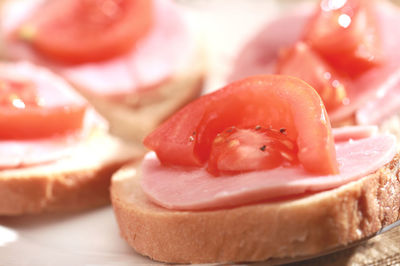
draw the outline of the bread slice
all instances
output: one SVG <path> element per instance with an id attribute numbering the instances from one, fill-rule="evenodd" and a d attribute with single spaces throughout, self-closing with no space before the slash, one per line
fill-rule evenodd
<path id="1" fill-rule="evenodd" d="M 103 129 L 95 129 L 90 136 L 77 146 L 69 156 L 50 163 L 27 167 L 0 171 L 0 215 L 9 215 L 32 214 L 54 211 L 75 211 L 100 206 L 109 203 L 109 187 L 112 174 L 120 168 L 123 164 L 138 159 L 143 153 L 142 149 L 123 143 L 112 137 Z"/>
<path id="2" fill-rule="evenodd" d="M 110 125 L 110 132 L 128 141 L 137 142 L 141 142 L 143 138 L 153 130 L 170 115 L 187 103 L 198 97 L 201 93 L 206 74 L 206 65 L 204 53 L 199 49 L 198 53 L 194 54 L 188 62 L 168 79 L 159 84 L 155 84 L 153 88 L 149 88 L 134 94 L 125 96 L 123 101 L 119 100 L 117 101 L 112 99 L 94 95 L 87 92 L 84 88 L 80 88 L 78 84 L 72 83 L 78 90 L 97 110 L 103 117 L 107 119 Z"/>
<path id="3" fill-rule="evenodd" d="M 295 258 L 314 255 L 348 245 L 356 241 L 372 236 L 383 227 L 392 223 L 399 219 L 400 199 L 400 155 L 396 155 L 392 161 L 374 173 L 335 189 L 291 199 L 255 204 L 227 209 L 204 211 L 177 211 L 166 209 L 154 204 L 147 199 L 140 186 L 140 167 L 133 165 L 125 167 L 116 173 L 112 178 L 111 195 L 112 202 L 122 237 L 139 253 L 158 261 L 174 263 L 202 263 L 260 261 L 276 258 Z"/>

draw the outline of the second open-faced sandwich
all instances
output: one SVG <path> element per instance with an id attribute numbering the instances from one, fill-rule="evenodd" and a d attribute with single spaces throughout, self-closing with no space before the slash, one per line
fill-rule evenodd
<path id="1" fill-rule="evenodd" d="M 303 79 L 316 89 L 324 102 L 333 126 L 349 124 L 371 125 L 378 124 L 382 130 L 391 132 L 400 137 L 400 124 L 399 120 L 400 104 L 399 96 L 400 82 L 400 53 L 398 48 L 400 44 L 400 30 L 397 26 L 400 22 L 400 11 L 398 7 L 388 1 L 362 0 L 321 0 L 315 7 L 308 4 L 295 4 L 293 11 L 269 23 L 246 45 L 238 56 L 235 67 L 230 79 L 234 80 L 250 75 L 270 73 L 276 73 L 294 76 Z"/>
<path id="2" fill-rule="evenodd" d="M 52 211 L 58 211 L 62 212 L 96 207 L 109 203 L 109 188 L 111 175 L 124 164 L 141 157 L 142 149 L 123 143 L 109 135 L 107 124 L 93 109 L 84 98 L 79 95 L 62 79 L 46 69 L 38 67 L 26 62 L 0 63 L 0 215 L 11 215 L 28 214 Z"/>
<path id="3" fill-rule="evenodd" d="M 294 258 L 317 255 L 371 236 L 399 218 L 400 197 L 399 158 L 396 154 L 396 137 L 388 134 L 376 134 L 376 128 L 370 126 L 348 127 L 332 130 L 323 102 L 317 92 L 305 82 L 293 77 L 276 75 L 250 77 L 233 83 L 210 94 L 205 95 L 186 106 L 146 137 L 144 144 L 152 151 L 146 155 L 142 163 L 125 167 L 113 176 L 111 191 L 112 202 L 122 236 L 138 252 L 158 261 L 177 263 L 202 263 L 259 261 L 274 258 Z"/>
<path id="4" fill-rule="evenodd" d="M 200 94 L 205 73 L 204 56 L 195 38 L 191 33 L 183 13 L 175 4 L 168 0 L 139 0 L 105 1 L 91 0 L 87 1 L 73 0 L 13 0 L 5 1 L 1 9 L 0 21 L 2 49 L 0 53 L 9 60 L 20 59 L 29 60 L 50 68 L 60 74 L 85 96 L 110 123 L 111 131 L 120 136 L 130 140 L 140 140 L 174 111 Z"/>

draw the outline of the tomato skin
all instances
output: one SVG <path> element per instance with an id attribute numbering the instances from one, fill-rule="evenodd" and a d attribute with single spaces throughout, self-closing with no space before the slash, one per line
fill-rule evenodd
<path id="1" fill-rule="evenodd" d="M 143 144 L 150 149 L 155 150 L 161 162 L 166 165 L 176 165 L 193 167 L 200 166 L 204 163 L 195 153 L 194 149 L 197 137 L 197 127 L 204 113 L 204 107 L 207 103 L 210 95 L 204 95 L 184 107 L 172 116 L 144 139 Z"/>
<path id="2" fill-rule="evenodd" d="M 297 156 L 300 162 L 307 171 L 323 174 L 338 174 L 334 143 L 331 131 L 330 123 L 321 99 L 312 87 L 297 78 L 277 75 L 261 75 L 247 78 L 233 83 L 210 94 L 204 96 L 189 104 L 174 115 L 148 136 L 144 139 L 145 146 L 155 151 L 162 163 L 166 165 L 189 166 L 196 166 L 203 165 L 209 158 L 213 141 L 217 134 L 228 128 L 233 126 L 244 129 L 259 126 L 266 128 L 271 127 L 275 129 L 285 128 L 289 139 L 297 143 L 298 149 Z"/>
<path id="3" fill-rule="evenodd" d="M 331 5 L 336 1 L 322 0 L 319 8 L 306 29 L 303 40 L 307 43 L 337 69 L 340 69 L 352 76 L 357 76 L 365 71 L 382 63 L 382 56 L 380 43 L 378 26 L 373 8 L 372 0 L 345 0 L 343 6 L 335 7 Z"/>
<path id="4" fill-rule="evenodd" d="M 49 59 L 63 63 L 74 64 L 106 60 L 126 53 L 133 49 L 136 42 L 145 35 L 152 25 L 152 1 L 146 0 L 58 0 L 54 1 L 47 1 L 43 7 L 28 21 L 20 28 L 21 36 L 24 30 L 30 30 L 34 34 L 26 39 L 34 48 Z"/>
<path id="5" fill-rule="evenodd" d="M 313 87 L 320 95 L 328 112 L 343 105 L 347 98 L 346 88 L 348 87 L 350 83 L 347 77 L 338 73 L 337 71 L 330 66 L 316 53 L 306 44 L 302 42 L 298 42 L 292 47 L 281 53 L 276 66 L 276 73 L 278 74 L 295 76 L 305 81 Z"/>
<path id="6" fill-rule="evenodd" d="M 46 138 L 73 132 L 81 128 L 86 110 L 86 105 L 76 105 L 52 107 L 46 107 L 45 102 L 42 107 L 41 98 L 36 94 L 36 87 L 34 83 L 30 82 L 22 82 L 4 79 L 0 77 L 0 139 L 17 140 L 25 139 Z"/>

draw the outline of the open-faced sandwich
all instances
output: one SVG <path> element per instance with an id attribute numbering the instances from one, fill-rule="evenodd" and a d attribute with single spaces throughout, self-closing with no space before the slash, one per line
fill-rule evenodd
<path id="1" fill-rule="evenodd" d="M 113 176 L 111 190 L 112 203 L 122 236 L 138 252 L 158 261 L 177 263 L 236 262 L 266 260 L 270 258 L 291 258 L 314 255 L 340 247 L 371 236 L 385 226 L 399 219 L 400 196 L 399 167 L 399 158 L 396 154 L 396 138 L 391 134 L 378 135 L 376 128 L 369 126 L 348 127 L 332 130 L 323 102 L 317 92 L 306 83 L 294 77 L 275 75 L 263 75 L 250 77 L 233 83 L 217 91 L 203 96 L 184 107 L 144 139 L 144 144 L 151 150 L 141 164 L 125 167 Z"/>
<path id="2" fill-rule="evenodd" d="M 170 0 L 90 0 L 86 1 L 74 0 L 5 0 L 0 13 L 0 27 L 3 57 L 11 60 L 20 59 L 29 60 L 50 68 L 62 76 L 84 95 L 110 123 L 111 132 L 130 140 L 140 140 L 176 109 L 199 95 L 201 90 L 204 76 L 204 55 L 190 32 L 183 13 Z"/>
<path id="3" fill-rule="evenodd" d="M 378 124 L 381 129 L 393 132 L 400 138 L 400 121 L 399 117 L 400 107 L 399 93 L 400 87 L 400 30 L 398 26 L 400 22 L 400 11 L 398 7 L 387 1 L 363 0 L 323 0 L 314 8 L 309 5 L 297 5 L 294 11 L 270 23 L 247 44 L 238 56 L 235 67 L 230 79 L 234 80 L 250 75 L 270 73 L 275 73 L 296 76 L 306 81 L 318 91 L 327 109 L 332 125 L 357 124 L 363 125 Z"/>
<path id="4" fill-rule="evenodd" d="M 112 137 L 108 133 L 107 123 L 91 108 L 85 99 L 80 96 L 62 79 L 49 71 L 26 62 L 0 63 L 0 215 L 11 215 L 26 214 L 53 211 L 65 211 L 78 210 L 103 205 L 109 202 L 109 188 L 111 175 L 124 164 L 140 157 L 142 153 L 140 149 L 127 145 Z"/>

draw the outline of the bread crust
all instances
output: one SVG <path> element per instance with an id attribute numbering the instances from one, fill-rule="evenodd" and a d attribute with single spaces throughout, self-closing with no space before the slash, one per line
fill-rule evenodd
<path id="1" fill-rule="evenodd" d="M 124 164 L 136 160 L 141 157 L 143 153 L 141 149 L 127 145 L 110 136 L 105 132 L 99 132 L 93 134 L 78 147 L 71 156 L 50 163 L 27 167 L 0 171 L 0 215 L 10 215 L 33 214 L 44 212 L 57 212 L 76 211 L 104 205 L 109 203 L 109 188 L 111 176 Z"/>
<path id="2" fill-rule="evenodd" d="M 400 198 L 399 154 L 392 161 L 374 173 L 338 188 L 298 198 L 266 203 L 255 204 L 228 209 L 207 211 L 177 211 L 165 209 L 154 204 L 147 199 L 140 186 L 140 168 L 133 165 L 123 168 L 113 176 L 111 190 L 112 202 L 122 237 L 138 252 L 155 260 L 174 263 L 198 263 L 259 261 L 275 258 L 292 258 L 312 255 L 331 250 L 374 235 L 383 227 L 392 223 L 399 219 Z"/>

